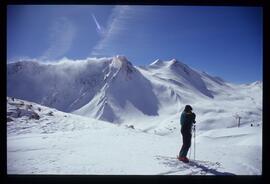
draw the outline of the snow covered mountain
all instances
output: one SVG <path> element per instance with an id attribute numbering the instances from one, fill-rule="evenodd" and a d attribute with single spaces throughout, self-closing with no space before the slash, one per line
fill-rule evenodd
<path id="1" fill-rule="evenodd" d="M 201 129 L 233 127 L 237 125 L 234 115 L 238 114 L 242 117 L 241 124 L 250 125 L 252 121 L 261 122 L 262 108 L 262 82 L 257 82 L 246 85 L 237 85 L 226 82 L 217 77 L 214 77 L 204 72 L 198 71 L 175 59 L 168 61 L 157 60 L 148 66 L 144 67 L 135 67 L 125 56 L 116 56 L 111 58 L 89 59 L 77 61 L 61 61 L 57 63 L 46 64 L 33 61 L 12 63 L 7 65 L 7 92 L 8 96 L 26 100 L 34 102 L 63 111 L 111 122 L 117 123 L 132 124 L 149 132 L 157 132 L 161 134 L 172 133 L 167 130 L 174 129 L 173 122 L 179 122 L 179 114 L 183 109 L 186 104 L 191 104 L 194 108 L 196 114 L 200 122 L 198 126 Z M 155 126 L 160 124 L 160 129 Z"/>
<path id="2" fill-rule="evenodd" d="M 127 113 L 127 109 L 129 114 L 137 114 L 141 113 L 150 116 L 154 116 L 158 115 L 157 111 L 158 107 L 158 100 L 152 90 L 151 83 L 143 76 L 141 72 L 130 63 L 124 56 L 118 56 L 114 57 L 109 65 L 106 69 L 105 79 L 105 84 L 92 100 L 86 105 L 75 111 L 74 113 L 87 116 L 96 118 L 101 119 L 112 122 L 121 122 L 121 113 Z"/>
<path id="3" fill-rule="evenodd" d="M 110 58 L 90 59 L 74 61 L 65 59 L 55 63 L 42 63 L 34 61 L 27 61 L 7 64 L 7 168 L 8 174 L 92 174 L 143 175 L 148 174 L 157 175 L 260 175 L 262 171 L 262 82 L 258 81 L 248 84 L 234 84 L 226 82 L 219 78 L 194 69 L 183 63 L 174 59 L 167 61 L 156 60 L 148 66 L 142 67 L 134 66 L 125 56 L 117 56 Z M 192 145 L 189 155 L 190 164 L 183 164 L 175 158 L 179 151 L 181 143 L 179 116 L 186 104 L 191 104 L 196 114 L 196 161 L 193 156 L 195 152 Z M 237 117 L 241 117 L 241 125 L 237 128 L 238 122 Z"/>

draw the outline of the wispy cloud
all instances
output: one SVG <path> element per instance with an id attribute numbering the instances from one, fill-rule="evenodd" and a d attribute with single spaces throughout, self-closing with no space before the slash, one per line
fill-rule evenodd
<path id="1" fill-rule="evenodd" d="M 94 14 L 92 14 L 92 17 L 96 24 L 98 30 L 101 30 L 101 27 Z"/>
<path id="2" fill-rule="evenodd" d="M 93 56 L 99 56 L 109 54 L 107 55 L 114 54 L 112 44 L 121 34 L 122 33 L 128 29 L 126 25 L 133 16 L 135 16 L 133 9 L 133 7 L 120 5 L 121 6 L 116 6 L 113 10 L 111 15 L 109 18 L 105 32 L 103 37 L 93 49 L 90 55 Z"/>
<path id="3" fill-rule="evenodd" d="M 13 57 L 7 60 L 9 64 L 10 63 L 22 61 L 38 61 L 38 59 L 36 58 L 32 58 L 28 56 L 15 56 L 17 57 Z"/>
<path id="4" fill-rule="evenodd" d="M 51 60 L 58 59 L 68 52 L 72 45 L 75 35 L 76 29 L 72 22 L 68 19 L 65 17 L 60 17 L 54 21 L 50 29 L 50 35 L 49 44 L 50 44 L 48 48 L 42 55 L 39 59 L 42 60 Z"/>

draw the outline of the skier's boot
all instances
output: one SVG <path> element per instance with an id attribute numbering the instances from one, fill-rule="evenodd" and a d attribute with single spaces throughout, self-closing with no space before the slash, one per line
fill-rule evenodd
<path id="1" fill-rule="evenodd" d="M 189 159 L 186 157 L 184 157 L 183 160 L 184 163 L 189 163 Z"/>
<path id="2" fill-rule="evenodd" d="M 189 161 L 187 157 L 177 157 L 179 161 L 181 161 L 185 163 L 188 163 Z"/>

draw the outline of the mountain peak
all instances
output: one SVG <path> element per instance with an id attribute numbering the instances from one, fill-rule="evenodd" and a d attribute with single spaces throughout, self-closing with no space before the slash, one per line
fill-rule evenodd
<path id="1" fill-rule="evenodd" d="M 168 61 L 168 64 L 171 65 L 184 65 L 186 64 L 182 63 L 176 59 L 172 59 Z"/>
<path id="2" fill-rule="evenodd" d="M 154 62 L 149 65 L 152 68 L 168 67 L 172 68 L 177 67 L 183 67 L 187 66 L 183 63 L 174 58 L 174 59 L 169 60 L 165 61 L 164 61 L 160 59 L 155 60 Z"/>
<path id="3" fill-rule="evenodd" d="M 117 55 L 113 57 L 112 62 L 114 66 L 119 66 L 117 67 L 121 66 L 119 67 L 123 66 L 130 65 L 132 66 L 132 64 L 125 56 L 121 55 Z"/>
<path id="4" fill-rule="evenodd" d="M 262 86 L 262 81 L 257 81 L 247 84 L 249 86 Z"/>
<path id="5" fill-rule="evenodd" d="M 160 67 L 164 66 L 165 63 L 163 63 L 165 62 L 160 59 L 157 59 L 148 66 L 153 67 L 155 67 L 153 68 Z"/>
<path id="6" fill-rule="evenodd" d="M 178 62 L 178 60 L 176 59 L 172 59 L 171 62 L 174 63 Z"/>
<path id="7" fill-rule="evenodd" d="M 161 64 L 163 61 L 160 59 L 156 59 L 153 63 L 149 64 L 152 65 Z"/>
<path id="8" fill-rule="evenodd" d="M 187 64 L 186 66 L 186 64 L 181 62 L 176 59 L 171 59 L 173 60 L 169 60 L 167 63 L 167 66 L 171 68 L 178 68 L 179 69 L 180 68 L 184 70 L 188 70 L 189 68 Z"/>
<path id="9" fill-rule="evenodd" d="M 130 73 L 134 71 L 135 71 L 135 69 L 132 64 L 125 56 L 121 55 L 117 55 L 113 57 L 111 64 L 112 67 L 118 69 L 122 69 L 120 70 L 125 71 L 129 73 Z"/>
<path id="10" fill-rule="evenodd" d="M 122 55 L 117 55 L 115 56 L 114 57 L 114 58 L 122 62 L 129 62 L 126 56 Z"/>

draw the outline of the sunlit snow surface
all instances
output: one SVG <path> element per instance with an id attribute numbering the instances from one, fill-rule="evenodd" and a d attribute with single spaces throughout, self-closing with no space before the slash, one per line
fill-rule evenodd
<path id="1" fill-rule="evenodd" d="M 7 98 L 8 117 L 13 119 L 7 123 L 7 166 L 8 174 L 58 174 L 123 175 L 159 175 L 163 174 L 174 175 L 260 175 L 262 170 L 262 154 L 261 125 L 253 127 L 228 128 L 208 130 L 197 130 L 196 141 L 196 161 L 193 160 L 194 154 L 194 148 L 192 144 L 191 159 L 191 164 L 186 164 L 179 162 L 176 158 L 181 145 L 181 137 L 179 133 L 180 125 L 175 121 L 176 129 L 169 135 L 162 135 L 151 133 L 138 129 L 129 128 L 123 125 L 117 125 L 76 115 L 65 113 L 29 102 L 15 99 Z M 31 117 L 33 111 L 39 115 L 39 119 L 35 119 Z M 18 118 L 18 111 L 24 112 Z"/>
<path id="2" fill-rule="evenodd" d="M 169 174 L 176 175 L 261 175 L 262 168 L 262 82 L 258 81 L 248 84 L 233 84 L 203 72 L 198 71 L 181 62 L 174 59 L 167 61 L 157 60 L 148 66 L 142 67 L 135 66 L 122 55 L 109 58 L 88 58 L 84 60 L 73 61 L 65 59 L 57 63 L 43 63 L 34 61 L 11 63 L 7 65 L 7 127 L 7 162 L 9 174 L 76 174 L 143 175 Z M 196 114 L 196 153 L 194 162 L 194 145 L 193 138 L 190 157 L 192 161 L 190 164 L 183 164 L 176 159 L 182 144 L 179 118 L 186 104 L 191 104 Z M 237 127 L 238 121 L 237 116 L 241 116 L 240 127 Z"/>

